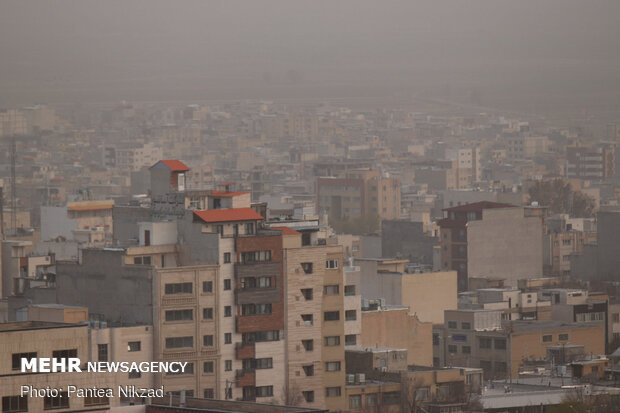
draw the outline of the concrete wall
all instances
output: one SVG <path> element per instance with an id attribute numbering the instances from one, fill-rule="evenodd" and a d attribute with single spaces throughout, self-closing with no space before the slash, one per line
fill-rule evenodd
<path id="1" fill-rule="evenodd" d="M 113 211 L 113 219 L 114 223 L 113 230 L 113 235 L 114 245 L 122 246 L 137 245 L 139 237 L 139 231 L 138 222 L 150 221 L 151 217 L 151 210 L 147 208 L 128 206 L 114 206 Z"/>
<path id="2" fill-rule="evenodd" d="M 602 278 L 609 278 L 613 279 L 620 274 L 620 251 L 618 246 L 620 245 L 620 212 L 600 212 L 597 214 L 598 224 L 597 242 L 598 248 L 598 276 Z"/>
<path id="3" fill-rule="evenodd" d="M 202 223 L 193 223 L 193 212 L 187 211 L 183 219 L 178 221 L 178 241 L 182 248 L 182 257 L 181 259 L 182 265 L 195 265 L 211 263 L 219 263 L 219 234 L 215 233 L 202 233 Z"/>
<path id="4" fill-rule="evenodd" d="M 46 241 L 57 237 L 58 236 L 63 236 L 69 240 L 73 239 L 73 235 L 72 231 L 78 229 L 77 224 L 77 220 L 68 218 L 67 211 L 67 207 L 41 206 L 41 240 Z"/>
<path id="5" fill-rule="evenodd" d="M 356 260 L 354 264 L 360 266 L 361 276 L 361 294 L 363 299 L 375 299 L 382 298 L 386 300 L 386 304 L 390 305 L 400 305 L 402 300 L 401 288 L 402 286 L 402 273 L 377 273 L 377 261 L 370 261 Z"/>
<path id="6" fill-rule="evenodd" d="M 424 224 L 421 222 L 414 222 L 398 220 L 382 220 L 381 237 L 381 245 L 382 257 L 395 257 L 408 259 L 412 262 L 426 264 L 433 264 L 433 247 L 439 240 L 424 233 Z"/>
<path id="7" fill-rule="evenodd" d="M 533 217 L 523 218 L 523 208 L 500 208 L 483 210 L 483 220 L 469 221 L 467 232 L 467 244 L 468 276 L 477 277 L 502 278 L 506 280 L 506 284 L 516 286 L 517 280 L 524 278 L 534 278 L 542 275 L 542 224 L 540 218 Z"/>
<path id="8" fill-rule="evenodd" d="M 404 274 L 402 282 L 402 295 L 401 304 L 409 306 L 410 312 L 417 315 L 421 321 L 426 322 L 439 323 L 443 323 L 444 319 L 444 311 L 458 308 L 457 283 L 457 271 L 445 271 L 443 272 L 433 272 L 417 274 Z"/>

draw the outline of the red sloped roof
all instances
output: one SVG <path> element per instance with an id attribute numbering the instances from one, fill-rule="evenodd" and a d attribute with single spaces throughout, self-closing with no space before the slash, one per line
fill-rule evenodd
<path id="1" fill-rule="evenodd" d="M 265 219 L 261 215 L 257 213 L 251 208 L 231 208 L 229 209 L 218 209 L 194 211 L 194 215 L 196 216 L 206 223 L 223 222 L 238 221 L 261 220 Z"/>
<path id="2" fill-rule="evenodd" d="M 287 227 L 270 227 L 270 229 L 280 231 L 282 232 L 282 235 L 301 235 L 301 233 L 291 228 Z"/>
<path id="3" fill-rule="evenodd" d="M 179 160 L 160 160 L 158 163 L 160 162 L 167 166 L 169 169 L 175 172 L 181 172 L 188 171 L 191 169 Z"/>
<path id="4" fill-rule="evenodd" d="M 484 209 L 501 208 L 506 208 L 515 207 L 515 205 L 504 203 L 500 203 L 488 201 L 482 201 L 478 202 L 472 203 L 467 204 L 443 209 L 444 211 L 465 212 L 469 212 L 480 211 Z"/>

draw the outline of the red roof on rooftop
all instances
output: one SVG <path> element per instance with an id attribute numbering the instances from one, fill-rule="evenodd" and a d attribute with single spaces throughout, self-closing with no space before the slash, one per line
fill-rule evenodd
<path id="1" fill-rule="evenodd" d="M 176 172 L 181 172 L 188 171 L 191 169 L 179 160 L 160 160 L 154 165 L 153 166 L 157 165 L 158 163 L 162 163 L 168 167 L 171 171 Z"/>
<path id="2" fill-rule="evenodd" d="M 504 203 L 500 203 L 488 201 L 482 201 L 443 209 L 444 211 L 455 212 L 469 212 L 480 211 L 484 209 L 501 208 L 506 208 L 515 207 L 515 205 L 508 204 Z"/>
<path id="3" fill-rule="evenodd" d="M 218 186 L 225 186 L 232 185 L 235 183 L 233 182 L 228 182 L 224 183 L 218 184 Z"/>
<path id="4" fill-rule="evenodd" d="M 282 232 L 282 235 L 301 235 L 301 233 L 289 227 L 272 227 L 269 229 L 280 231 Z"/>
<path id="5" fill-rule="evenodd" d="M 261 215 L 257 213 L 251 208 L 232 208 L 228 209 L 218 209 L 194 211 L 194 215 L 206 223 L 222 222 L 241 221 L 261 220 L 265 219 Z"/>

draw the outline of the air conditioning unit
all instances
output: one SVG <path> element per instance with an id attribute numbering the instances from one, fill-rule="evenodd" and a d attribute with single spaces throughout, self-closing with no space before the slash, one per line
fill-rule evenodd
<path id="1" fill-rule="evenodd" d="M 359 373 L 355 375 L 355 382 L 359 384 L 365 384 L 365 374 L 361 373 Z"/>
<path id="2" fill-rule="evenodd" d="M 349 384 L 354 384 L 355 382 L 355 375 L 353 374 L 347 374 L 346 377 L 346 383 Z"/>
<path id="3" fill-rule="evenodd" d="M 382 366 L 381 368 L 380 366 L 380 371 L 383 372 L 387 372 L 387 368 L 386 366 Z"/>

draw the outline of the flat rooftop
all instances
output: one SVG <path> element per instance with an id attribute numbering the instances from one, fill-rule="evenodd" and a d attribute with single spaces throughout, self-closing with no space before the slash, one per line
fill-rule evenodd
<path id="1" fill-rule="evenodd" d="M 181 400 L 177 395 L 172 398 L 168 397 L 152 399 L 150 406 L 157 406 L 158 411 L 170 411 L 171 413 L 188 412 L 228 413 L 327 413 L 327 409 L 310 408 L 262 403 L 240 401 L 205 399 L 187 398 L 184 407 L 179 406 Z"/>
<path id="2" fill-rule="evenodd" d="M 0 332 L 23 331 L 30 330 L 43 329 L 64 328 L 83 327 L 87 327 L 87 324 L 64 323 L 51 322 L 43 321 L 26 321 L 22 322 L 18 322 L 0 323 Z"/>

